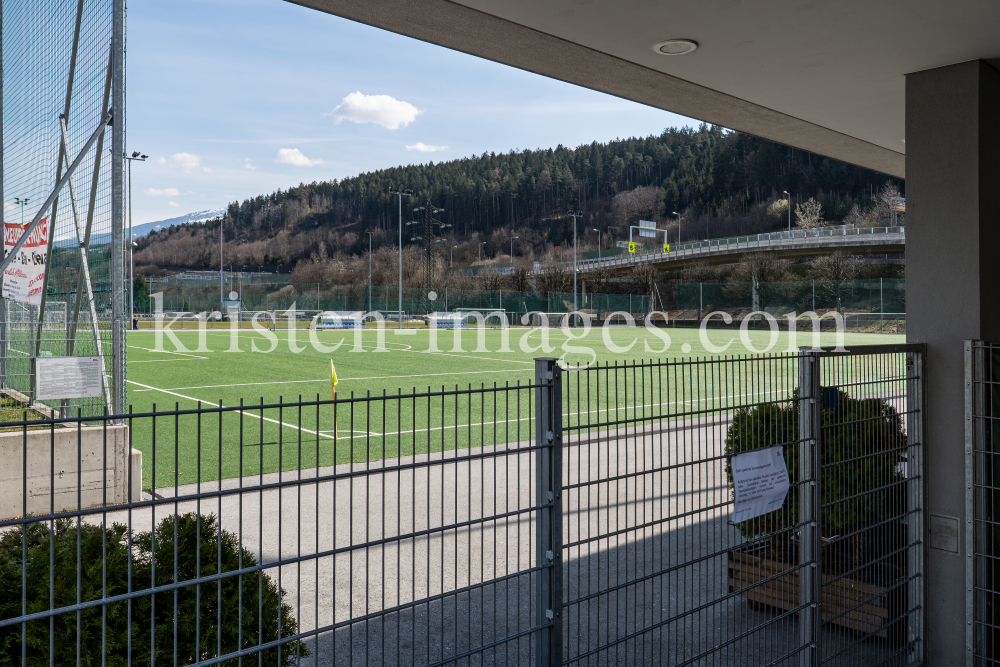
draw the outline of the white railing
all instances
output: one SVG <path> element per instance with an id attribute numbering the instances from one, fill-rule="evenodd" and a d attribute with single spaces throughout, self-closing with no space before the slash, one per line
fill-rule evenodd
<path id="1" fill-rule="evenodd" d="M 621 253 L 607 258 L 578 260 L 576 265 L 580 271 L 603 267 L 613 267 L 651 262 L 661 262 L 696 257 L 740 252 L 751 249 L 801 247 L 814 247 L 826 245 L 865 245 L 882 241 L 905 241 L 905 227 L 891 227 L 842 229 L 834 228 L 805 229 L 687 242 L 670 245 L 670 251 L 666 253 L 659 247 L 649 250 L 640 250 L 634 253 Z M 572 262 L 567 262 L 568 266 L 572 267 Z"/>

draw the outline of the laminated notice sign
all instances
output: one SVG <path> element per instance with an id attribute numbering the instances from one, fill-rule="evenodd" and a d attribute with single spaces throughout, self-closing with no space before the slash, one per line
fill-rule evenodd
<path id="1" fill-rule="evenodd" d="M 32 305 L 40 305 L 47 263 L 47 219 L 42 219 L 38 224 L 3 274 L 2 297 Z M 4 258 L 8 255 L 29 225 L 4 222 Z"/>
<path id="2" fill-rule="evenodd" d="M 778 446 L 735 455 L 731 458 L 731 465 L 735 494 L 735 501 L 732 519 L 735 522 L 745 521 L 778 509 L 782 506 L 790 486 L 789 478 L 782 454 L 782 447 Z"/>
<path id="3" fill-rule="evenodd" d="M 102 360 L 98 357 L 40 357 L 36 359 L 37 381 L 37 390 L 36 395 L 39 400 L 95 397 L 102 396 Z"/>

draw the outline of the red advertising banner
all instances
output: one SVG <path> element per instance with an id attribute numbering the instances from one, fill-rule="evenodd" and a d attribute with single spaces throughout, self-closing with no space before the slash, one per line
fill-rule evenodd
<path id="1" fill-rule="evenodd" d="M 40 305 L 47 263 L 47 219 L 42 219 L 3 274 L 2 297 L 34 305 Z M 6 257 L 29 225 L 4 222 L 4 256 Z"/>

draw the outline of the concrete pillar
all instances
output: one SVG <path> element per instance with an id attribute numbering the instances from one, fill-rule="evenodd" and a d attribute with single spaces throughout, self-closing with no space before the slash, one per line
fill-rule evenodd
<path id="1" fill-rule="evenodd" d="M 906 284 L 908 341 L 928 344 L 927 428 L 925 450 L 927 509 L 927 665 L 960 665 L 966 660 L 965 533 L 965 500 L 963 339 L 1000 340 L 1000 72 L 983 61 L 977 60 L 906 75 L 906 185 L 907 211 Z"/>

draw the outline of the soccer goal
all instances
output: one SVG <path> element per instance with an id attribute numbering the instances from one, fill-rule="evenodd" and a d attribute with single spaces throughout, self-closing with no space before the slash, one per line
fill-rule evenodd
<path id="1" fill-rule="evenodd" d="M 524 315 L 521 318 L 522 323 L 534 328 L 569 328 L 570 313 L 552 313 L 532 312 Z"/>

